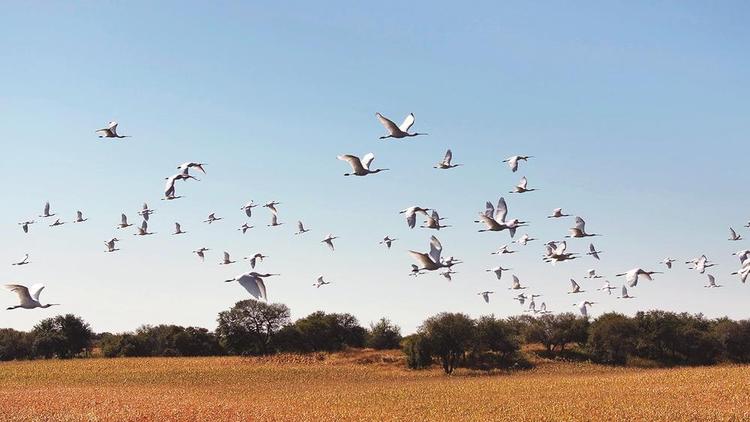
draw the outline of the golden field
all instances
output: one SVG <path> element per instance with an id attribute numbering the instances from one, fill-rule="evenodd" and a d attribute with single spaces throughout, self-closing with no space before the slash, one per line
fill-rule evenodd
<path id="1" fill-rule="evenodd" d="M 536 362 L 538 367 L 530 371 L 489 373 L 461 370 L 449 377 L 438 370 L 412 371 L 406 369 L 398 352 L 353 351 L 333 355 L 281 356 L 266 358 L 217 357 L 213 358 L 144 358 L 59 360 L 0 363 L 0 421 L 23 420 L 201 420 L 476 420 L 553 421 L 576 420 L 694 420 L 750 420 L 750 366 L 727 366 L 669 369 L 612 368 L 585 363 Z"/>

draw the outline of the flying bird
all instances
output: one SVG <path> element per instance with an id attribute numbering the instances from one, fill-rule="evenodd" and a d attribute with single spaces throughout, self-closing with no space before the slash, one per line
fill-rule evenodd
<path id="1" fill-rule="evenodd" d="M 21 226 L 24 233 L 28 233 L 29 229 L 29 225 L 33 224 L 36 222 L 33 220 L 29 221 L 21 222 L 17 223 Z"/>
<path id="2" fill-rule="evenodd" d="M 494 273 L 497 279 L 497 280 L 501 280 L 502 275 L 503 271 L 507 271 L 512 269 L 508 268 L 504 268 L 500 266 L 489 269 L 487 269 L 484 271 Z"/>
<path id="3" fill-rule="evenodd" d="M 571 294 L 576 294 L 581 293 L 586 291 L 581 289 L 580 285 L 572 278 L 570 279 L 571 285 L 571 290 L 566 293 Z"/>
<path id="4" fill-rule="evenodd" d="M 174 235 L 178 235 L 188 233 L 181 229 L 181 224 L 177 222 L 175 222 L 175 230 L 173 234 Z"/>
<path id="5" fill-rule="evenodd" d="M 494 291 L 482 291 L 484 292 L 479 292 L 478 295 L 482 296 L 482 297 L 486 303 L 489 303 L 489 296 L 490 294 L 494 294 Z"/>
<path id="6" fill-rule="evenodd" d="M 596 270 L 594 269 L 589 269 L 587 272 L 587 277 L 585 278 L 593 279 L 602 278 L 602 276 L 596 274 Z"/>
<path id="7" fill-rule="evenodd" d="M 399 239 L 393 238 L 388 237 L 390 236 L 385 236 L 382 241 L 379 242 L 379 244 L 384 244 L 389 250 L 391 247 L 392 243 Z"/>
<path id="8" fill-rule="evenodd" d="M 202 221 L 205 222 L 209 224 L 211 224 L 216 221 L 222 220 L 223 218 L 215 216 L 215 213 L 210 213 L 207 218 L 207 220 Z"/>
<path id="9" fill-rule="evenodd" d="M 527 245 L 527 243 L 538 239 L 534 238 L 530 238 L 528 234 L 523 234 L 520 238 L 513 241 L 511 242 L 522 245 Z"/>
<path id="10" fill-rule="evenodd" d="M 586 222 L 580 217 L 576 217 L 575 222 L 576 220 L 576 226 L 569 229 L 570 235 L 566 236 L 568 238 L 578 238 L 587 237 L 600 236 L 599 234 L 587 233 L 585 229 Z"/>
<path id="11" fill-rule="evenodd" d="M 508 245 L 502 245 L 497 251 L 493 252 L 491 252 L 491 255 L 498 255 L 511 254 L 516 252 L 512 250 L 510 250 Z"/>
<path id="12" fill-rule="evenodd" d="M 449 270 L 438 273 L 449 281 L 452 281 L 452 275 L 458 273 L 454 271 L 453 271 L 449 269 Z"/>
<path id="13" fill-rule="evenodd" d="M 623 284 L 621 292 L 621 296 L 618 296 L 618 298 L 625 299 L 631 299 L 635 298 L 635 297 L 628 294 L 628 291 L 626 286 L 624 285 Z"/>
<path id="14" fill-rule="evenodd" d="M 225 280 L 225 282 L 230 282 L 237 281 L 255 300 L 262 299 L 268 301 L 266 287 L 264 282 L 264 278 L 273 276 L 277 276 L 280 274 L 261 274 L 254 272 L 247 272 L 233 279 Z"/>
<path id="15" fill-rule="evenodd" d="M 630 287 L 635 287 L 637 284 L 640 277 L 644 277 L 648 280 L 653 280 L 652 275 L 657 274 L 661 274 L 661 272 L 651 271 L 646 271 L 640 268 L 634 268 L 624 273 L 616 274 L 616 276 L 624 276 L 627 282 Z"/>
<path id="16" fill-rule="evenodd" d="M 324 285 L 331 284 L 330 282 L 326 282 L 323 277 L 322 275 L 316 279 L 316 283 L 312 284 L 317 288 L 319 288 Z"/>
<path id="17" fill-rule="evenodd" d="M 205 252 L 210 250 L 210 249 L 203 247 L 202 247 L 197 250 L 193 251 L 201 260 L 202 261 L 206 260 L 205 259 Z"/>
<path id="18" fill-rule="evenodd" d="M 206 170 L 202 167 L 206 165 L 206 163 L 191 162 L 187 162 L 178 166 L 177 169 L 181 171 L 183 175 L 188 175 L 189 171 L 191 168 L 195 168 L 199 169 L 202 173 L 206 174 Z"/>
<path id="19" fill-rule="evenodd" d="M 60 226 L 66 223 L 60 221 L 60 219 L 55 219 L 57 220 L 53 223 L 48 226 L 51 227 L 55 227 Z"/>
<path id="20" fill-rule="evenodd" d="M 122 214 L 121 215 L 121 220 L 120 224 L 117 225 L 117 228 L 120 229 L 126 228 L 132 226 L 132 224 L 128 223 L 128 219 L 127 217 L 124 213 Z"/>
<path id="21" fill-rule="evenodd" d="M 431 236 L 430 243 L 430 253 L 424 253 L 418 252 L 411 250 L 409 251 L 410 255 L 416 260 L 419 266 L 416 268 L 419 270 L 434 271 L 447 266 L 441 259 L 442 249 L 442 245 L 438 239 L 434 236 Z"/>
<path id="22" fill-rule="evenodd" d="M 81 212 L 80 210 L 76 212 L 76 216 L 73 222 L 75 223 L 79 223 L 84 222 L 88 220 L 88 218 L 84 218 L 82 211 Z"/>
<path id="23" fill-rule="evenodd" d="M 547 218 L 557 218 L 568 217 L 571 215 L 567 214 L 564 214 L 562 210 L 562 208 L 555 208 L 552 213 L 551 215 L 547 216 Z"/>
<path id="24" fill-rule="evenodd" d="M 21 266 L 26 265 L 30 263 L 29 258 L 29 254 L 25 254 L 24 258 L 20 261 L 13 263 L 12 262 L 12 266 Z"/>
<path id="25" fill-rule="evenodd" d="M 281 204 L 280 202 L 274 201 L 270 201 L 263 205 L 263 207 L 265 207 L 272 211 L 273 214 L 277 214 L 278 212 L 276 208 L 276 206 Z"/>
<path id="26" fill-rule="evenodd" d="M 252 215 L 252 208 L 257 207 L 257 205 L 252 201 L 249 202 L 241 207 L 241 210 L 245 211 L 247 217 L 251 217 Z"/>
<path id="27" fill-rule="evenodd" d="M 741 235 L 738 235 L 733 228 L 729 227 L 730 232 L 730 236 L 728 240 L 733 241 L 737 241 L 742 240 L 742 239 Z"/>
<path id="28" fill-rule="evenodd" d="M 144 220 L 148 221 L 150 216 L 154 213 L 155 213 L 155 209 L 150 209 L 147 203 L 143 203 L 142 208 L 137 214 L 142 216 Z"/>
<path id="29" fill-rule="evenodd" d="M 283 224 L 283 222 L 278 222 L 278 218 L 277 214 L 273 213 L 271 217 L 271 223 L 266 226 L 271 227 L 275 227 L 279 226 Z"/>
<path id="30" fill-rule="evenodd" d="M 616 290 L 618 288 L 611 286 L 611 284 L 609 281 L 605 281 L 605 284 L 601 287 L 596 290 L 602 291 L 606 291 L 610 296 L 612 294 L 612 290 Z"/>
<path id="31" fill-rule="evenodd" d="M 523 193 L 535 191 L 538 189 L 530 189 L 526 186 L 528 186 L 528 182 L 527 177 L 523 176 L 513 190 L 508 193 Z"/>
<path id="32" fill-rule="evenodd" d="M 418 266 L 414 264 L 411 264 L 411 271 L 409 275 L 415 277 L 421 275 L 425 273 L 425 272 L 426 271 L 420 270 Z"/>
<path id="33" fill-rule="evenodd" d="M 389 170 L 390 169 L 370 169 L 370 166 L 375 157 L 373 153 L 367 153 L 360 161 L 359 157 L 349 154 L 337 156 L 337 159 L 348 162 L 352 169 L 352 173 L 345 173 L 344 176 L 364 176 Z"/>
<path id="34" fill-rule="evenodd" d="M 434 168 L 439 169 L 449 169 L 457 167 L 463 165 L 461 164 L 453 164 L 451 163 L 452 159 L 452 153 L 450 149 L 448 149 L 445 154 L 443 160 L 435 165 Z"/>
<path id="35" fill-rule="evenodd" d="M 660 262 L 662 263 L 668 268 L 666 269 L 670 269 L 672 268 L 672 264 L 677 261 L 676 260 L 668 257 L 664 259 Z"/>
<path id="36" fill-rule="evenodd" d="M 519 162 L 520 161 L 526 161 L 530 158 L 533 158 L 533 156 L 526 156 L 519 155 L 515 156 L 511 156 L 501 162 L 507 163 L 512 172 L 516 172 L 518 168 Z"/>
<path id="37" fill-rule="evenodd" d="M 46 218 L 51 217 L 57 215 L 53 213 L 50 213 L 50 203 L 48 202 L 46 202 L 44 207 L 43 209 L 43 213 L 38 217 Z"/>
<path id="38" fill-rule="evenodd" d="M 593 244 L 594 243 L 590 243 L 589 248 L 589 252 L 585 253 L 588 255 L 589 255 L 598 260 L 600 260 L 599 254 L 603 253 L 603 251 L 598 251 Z"/>
<path id="39" fill-rule="evenodd" d="M 321 242 L 326 244 L 333 252 L 335 248 L 334 247 L 333 241 L 334 239 L 338 239 L 338 237 L 331 235 L 333 234 L 328 234 Z"/>
<path id="40" fill-rule="evenodd" d="M 588 311 L 587 307 L 592 305 L 596 303 L 595 302 L 585 301 L 582 302 L 573 306 L 577 306 L 582 316 L 587 317 L 588 315 Z"/>
<path id="41" fill-rule="evenodd" d="M 422 135 L 427 135 L 427 133 L 409 133 L 409 130 L 415 122 L 415 118 L 413 113 L 410 113 L 404 120 L 402 124 L 398 126 L 392 121 L 379 113 L 376 113 L 377 118 L 389 133 L 387 136 L 381 136 L 380 139 L 394 138 L 399 139 L 407 137 L 412 137 Z"/>
<path id="42" fill-rule="evenodd" d="M 298 231 L 293 234 L 298 235 L 303 234 L 305 233 L 310 231 L 310 230 L 305 228 L 303 223 L 302 221 L 298 221 L 297 225 L 298 229 Z"/>
<path id="43" fill-rule="evenodd" d="M 118 135 L 117 130 L 118 123 L 115 121 L 110 121 L 106 128 L 99 129 L 95 131 L 99 138 L 122 138 L 131 137 L 128 135 Z"/>
<path id="44" fill-rule="evenodd" d="M 243 232 L 241 233 L 244 234 L 245 234 L 247 230 L 248 230 L 255 227 L 251 225 L 246 224 L 248 223 L 243 223 L 241 227 L 236 230 Z"/>
<path id="45" fill-rule="evenodd" d="M 237 261 L 232 261 L 228 252 L 224 251 L 223 256 L 223 260 L 218 264 L 221 265 L 229 265 L 234 263 Z"/>
<path id="46" fill-rule="evenodd" d="M 119 242 L 119 239 L 115 238 L 113 238 L 107 241 L 104 241 L 106 249 L 105 252 L 111 253 L 119 250 L 116 246 L 116 242 Z"/>
<path id="47" fill-rule="evenodd" d="M 58 305 L 60 305 L 55 303 L 41 304 L 39 298 L 41 291 L 46 287 L 42 284 L 38 284 L 32 285 L 30 289 L 25 286 L 17 284 L 9 284 L 4 286 L 5 288 L 17 294 L 19 301 L 19 305 L 11 306 L 5 309 L 10 310 L 20 308 L 24 309 L 45 308 Z"/>
<path id="48" fill-rule="evenodd" d="M 250 262 L 251 268 L 255 268 L 257 261 L 263 262 L 264 259 L 270 257 L 265 255 L 261 253 L 257 253 L 250 257 L 245 257 L 242 259 L 248 259 Z"/>
<path id="49" fill-rule="evenodd" d="M 441 225 L 440 220 L 443 220 L 439 216 L 438 212 L 433 209 L 431 215 L 427 215 L 424 225 L 420 226 L 421 228 L 425 228 L 439 230 L 442 228 L 452 227 L 449 225 Z"/>
<path id="50" fill-rule="evenodd" d="M 143 236 L 156 234 L 152 232 L 148 232 L 148 221 L 144 220 L 141 225 L 141 226 L 137 228 L 137 232 L 133 235 Z"/>
<path id="51" fill-rule="evenodd" d="M 416 214 L 421 213 L 427 216 L 427 211 L 431 210 L 428 208 L 423 208 L 419 206 L 413 206 L 403 210 L 398 213 L 405 214 L 407 224 L 412 230 L 416 224 Z"/>
<path id="52" fill-rule="evenodd" d="M 703 287 L 710 288 L 715 288 L 724 287 L 721 285 L 716 284 L 715 278 L 713 275 L 709 274 L 707 274 L 708 282 L 709 283 Z"/>
<path id="53" fill-rule="evenodd" d="M 516 275 L 512 275 L 512 284 L 510 288 L 508 289 L 513 290 L 526 289 L 526 287 L 523 287 L 520 282 L 520 281 Z"/>

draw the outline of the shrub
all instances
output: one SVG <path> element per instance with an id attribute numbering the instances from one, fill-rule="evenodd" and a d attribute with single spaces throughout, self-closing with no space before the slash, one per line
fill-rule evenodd
<path id="1" fill-rule="evenodd" d="M 389 319 L 383 318 L 376 323 L 371 325 L 367 342 L 367 346 L 371 348 L 380 350 L 385 349 L 399 349 L 402 338 L 400 331 L 400 327 L 391 323 Z"/>
<path id="2" fill-rule="evenodd" d="M 451 374 L 460 363 L 465 353 L 471 346 L 475 338 L 474 329 L 474 321 L 465 314 L 457 313 L 449 313 L 443 312 L 427 319 L 419 329 L 419 334 L 423 336 L 427 341 L 429 349 L 433 357 L 437 357 L 440 361 L 444 371 L 447 374 Z"/>
<path id="3" fill-rule="evenodd" d="M 413 334 L 402 339 L 401 345 L 402 350 L 406 357 L 407 366 L 411 369 L 423 369 L 429 367 L 432 363 L 432 359 L 427 340 L 422 336 L 418 334 Z"/>

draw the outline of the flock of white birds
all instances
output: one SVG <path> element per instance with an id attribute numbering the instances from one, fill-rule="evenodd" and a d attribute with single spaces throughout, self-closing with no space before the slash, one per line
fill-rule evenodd
<path id="1" fill-rule="evenodd" d="M 523 247 L 538 239 L 525 234 L 515 238 L 518 229 L 530 225 L 522 219 L 508 217 L 509 209 L 505 199 L 501 196 L 497 202 L 487 201 L 475 222 L 482 225 L 478 232 L 508 232 L 511 241 L 490 254 L 495 255 L 513 254 L 510 243 Z M 416 277 L 435 270 L 449 281 L 456 272 L 452 268 L 463 261 L 452 256 L 446 258 L 442 256 L 443 246 L 434 234 L 430 239 L 428 252 L 408 251 L 415 262 L 411 267 L 410 275 Z M 226 281 L 239 283 L 255 300 L 269 300 L 264 279 L 280 274 L 255 272 L 255 266 L 269 256 L 259 253 L 242 258 L 249 263 L 251 270 Z M 552 240 L 545 243 L 542 260 L 553 265 L 574 259 L 591 259 L 597 262 L 603 252 L 590 242 L 585 253 L 569 252 L 567 240 Z M 611 296 L 615 290 L 620 290 L 619 299 L 634 299 L 627 289 L 636 287 L 640 279 L 651 280 L 658 272 L 637 267 L 615 275 L 625 279 L 621 286 L 613 286 L 609 280 L 604 280 L 602 287 L 595 289 Z M 425 218 L 421 228 L 438 231 L 452 226 L 444 224 L 437 210 L 415 205 L 401 211 L 410 230 L 416 228 L 418 215 Z M 178 173 L 166 178 L 163 200 L 171 201 L 183 198 L 177 194 L 178 181 L 199 180 L 190 173 L 200 171 L 204 176 L 206 163 L 187 162 L 177 167 Z M 517 275 L 512 274 L 508 288 L 527 313 L 546 314 L 552 312 L 544 301 L 537 307 L 536 300 L 541 294 L 525 293 L 526 288 Z M 18 295 L 19 304 L 6 309 L 24 309 L 47 308 L 58 304 L 51 303 L 42 304 L 39 297 L 44 285 L 38 284 L 28 287 L 18 284 L 8 284 L 7 288 Z M 345 176 L 369 176 L 389 170 L 385 168 L 372 168 L 375 155 L 369 152 L 361 157 L 349 154 L 337 156 L 339 160 L 345 161 L 352 169 Z M 410 132 L 416 118 L 410 113 L 400 126 L 377 112 L 377 117 L 388 133 L 379 139 L 416 137 L 427 133 Z M 136 237 L 157 234 L 149 231 L 148 223 L 155 210 L 144 203 L 138 214 L 141 219 L 140 225 L 130 224 L 127 215 L 122 214 L 117 229 L 123 230 L 134 227 Z M 707 269 L 716 266 L 704 255 L 684 262 L 693 270 L 707 277 L 706 288 L 719 288 L 714 276 L 707 273 Z M 750 273 L 750 250 L 742 249 L 732 254 L 739 259 L 739 269 L 731 273 L 745 283 Z M 601 236 L 601 234 L 588 232 L 583 218 L 575 216 L 566 238 L 573 239 Z M 280 226 L 278 206 L 282 204 L 274 200 L 261 205 L 270 211 L 270 222 L 267 226 L 273 228 Z M 105 128 L 95 131 L 100 138 L 128 138 L 117 133 L 117 122 L 110 122 Z M 534 156 L 516 155 L 503 160 L 512 172 L 517 172 L 522 162 L 526 163 Z M 449 170 L 463 165 L 453 163 L 453 155 L 450 148 L 434 169 Z M 538 188 L 531 188 L 525 175 L 509 193 L 514 195 L 535 192 Z M 498 266 L 485 270 L 498 280 L 503 280 L 503 273 L 513 269 Z M 117 236 L 104 241 L 106 253 L 119 252 Z M 574 304 L 582 315 L 587 316 L 589 307 L 597 303 L 587 299 Z M 574 216 L 563 212 L 563 208 L 555 208 L 547 219 L 566 219 Z M 46 202 L 39 217 L 49 221 L 57 215 Z M 251 200 L 239 209 L 249 218 L 253 217 L 253 209 L 259 205 Z M 569 294 L 578 295 L 586 292 L 577 281 L 571 278 Z M 334 252 L 336 236 L 329 234 L 320 241 Z M 219 265 L 231 265 L 237 263 L 225 250 Z M 192 251 L 203 262 L 210 249 L 202 247 Z M 672 269 L 676 259 L 666 257 L 660 263 L 667 271 Z M 303 235 L 311 230 L 298 220 L 295 235 Z M 397 238 L 386 236 L 379 243 L 390 249 Z M 731 226 L 728 241 L 736 242 L 743 239 Z M 77 211 L 72 223 L 79 224 L 87 221 L 82 211 Z M 216 213 L 210 213 L 203 222 L 209 224 L 222 220 Z M 494 291 L 483 291 L 476 293 L 488 304 Z M 18 223 L 27 234 L 35 220 L 31 219 Z M 329 284 L 322 275 L 315 280 L 314 287 L 319 288 Z M 605 279 L 592 268 L 587 274 L 586 279 Z M 175 222 L 173 236 L 186 234 L 179 222 Z M 27 253 L 24 258 L 11 265 L 22 266 L 32 263 Z M 246 222 L 237 229 L 244 234 L 255 227 Z M 56 227 L 67 223 L 56 218 L 48 227 Z M 743 227 L 750 229 L 750 222 Z"/>

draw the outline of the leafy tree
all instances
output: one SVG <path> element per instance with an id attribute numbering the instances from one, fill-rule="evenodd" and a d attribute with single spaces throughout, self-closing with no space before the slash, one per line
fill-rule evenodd
<path id="1" fill-rule="evenodd" d="M 333 351 L 340 350 L 346 347 L 364 347 L 367 331 L 360 325 L 355 317 L 350 314 L 339 314 L 335 313 L 327 314 L 321 311 L 317 311 L 304 318 L 297 320 L 294 325 L 299 334 L 299 341 L 300 351 Z"/>
<path id="2" fill-rule="evenodd" d="M 406 356 L 407 366 L 411 369 L 423 369 L 429 367 L 432 363 L 432 359 L 427 341 L 421 334 L 413 334 L 404 338 L 401 343 L 402 351 Z"/>
<path id="3" fill-rule="evenodd" d="M 35 326 L 32 332 L 34 339 L 32 347 L 34 354 L 46 358 L 50 358 L 56 356 L 60 358 L 69 358 L 83 354 L 87 354 L 90 350 L 93 333 L 88 324 L 79 317 L 72 314 L 65 314 L 43 320 Z"/>
<path id="4" fill-rule="evenodd" d="M 382 318 L 376 323 L 371 325 L 367 342 L 367 346 L 377 350 L 388 349 L 396 349 L 400 347 L 400 343 L 402 339 L 399 327 L 386 318 Z"/>
<path id="5" fill-rule="evenodd" d="M 231 354 L 265 354 L 273 352 L 272 343 L 273 337 L 281 328 L 290 323 L 290 310 L 285 304 L 273 304 L 252 300 L 244 300 L 236 303 L 230 310 L 221 312 L 218 317 L 218 325 L 216 333 L 222 346 Z"/>
<path id="6" fill-rule="evenodd" d="M 32 348 L 33 340 L 32 336 L 25 332 L 18 331 L 13 329 L 0 329 L 0 361 L 16 360 L 23 359 L 30 359 L 32 356 Z"/>
<path id="7" fill-rule="evenodd" d="M 545 314 L 528 322 L 530 323 L 525 327 L 525 337 L 528 342 L 537 342 L 544 345 L 548 353 L 556 352 L 564 352 L 566 345 L 570 343 L 575 343 L 584 344 L 588 336 L 588 319 L 569 313 L 557 314 L 559 315 Z"/>
<path id="8" fill-rule="evenodd" d="M 426 339 L 431 354 L 439 359 L 446 374 L 451 374 L 459 364 L 466 351 L 472 344 L 475 338 L 474 327 L 474 321 L 465 314 L 444 312 L 436 315 L 425 320 L 417 332 Z"/>
<path id="9" fill-rule="evenodd" d="M 724 359 L 734 362 L 741 363 L 750 363 L 750 321 L 746 320 L 737 321 L 733 321 L 726 318 L 722 318 L 716 322 L 712 330 L 720 344 L 723 351 Z"/>
<path id="10" fill-rule="evenodd" d="M 475 330 L 476 337 L 475 340 L 475 350 L 479 352 L 488 351 L 494 352 L 500 354 L 503 359 L 515 353 L 520 349 L 520 345 L 512 327 L 506 322 L 501 319 L 498 319 L 493 316 L 482 316 L 476 321 Z"/>
<path id="11" fill-rule="evenodd" d="M 611 364 L 625 364 L 628 358 L 635 350 L 638 339 L 639 332 L 637 323 L 632 319 L 624 315 L 616 313 L 605 313 L 597 318 L 591 325 L 588 345 L 588 349 L 593 359 L 597 362 Z"/>

